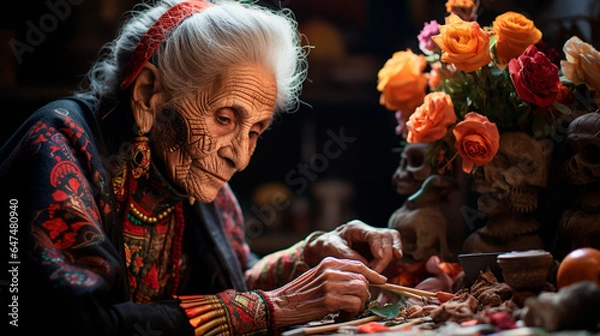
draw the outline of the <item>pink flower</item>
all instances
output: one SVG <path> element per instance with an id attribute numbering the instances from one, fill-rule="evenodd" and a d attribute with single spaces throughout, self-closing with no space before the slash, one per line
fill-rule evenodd
<path id="1" fill-rule="evenodd" d="M 404 114 L 402 110 L 397 110 L 394 114 L 398 125 L 396 126 L 395 131 L 396 134 L 401 136 L 404 139 L 406 139 L 408 134 L 408 130 L 406 126 L 406 122 L 407 122 L 410 115 L 411 114 L 405 113 Z"/>
<path id="2" fill-rule="evenodd" d="M 560 88 L 561 84 L 558 74 L 558 66 L 552 63 L 548 57 L 537 49 L 534 45 L 530 45 L 517 59 L 511 59 L 509 63 L 509 71 L 518 96 L 524 101 L 535 104 L 541 107 L 545 107 L 551 105 L 555 100 Z"/>
<path id="3" fill-rule="evenodd" d="M 440 49 L 431 37 L 439 34 L 439 25 L 436 20 L 431 20 L 429 23 L 425 22 L 424 27 L 418 35 L 419 45 L 420 50 L 424 52 L 425 54 L 430 55 Z"/>

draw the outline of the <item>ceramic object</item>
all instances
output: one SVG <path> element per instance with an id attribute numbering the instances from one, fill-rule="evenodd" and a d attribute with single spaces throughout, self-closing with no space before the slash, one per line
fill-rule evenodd
<path id="1" fill-rule="evenodd" d="M 553 262 L 553 258 L 551 254 L 543 250 L 530 250 L 528 251 L 520 251 L 501 254 L 497 256 L 497 261 L 502 271 L 504 282 L 517 291 L 524 291 L 539 292 L 544 286 L 549 274 L 549 269 Z"/>
<path id="2" fill-rule="evenodd" d="M 488 252 L 484 253 L 471 253 L 459 254 L 457 257 L 465 274 L 465 278 L 472 284 L 480 275 L 480 271 L 485 272 L 488 266 L 494 275 L 495 275 L 499 282 L 503 281 L 502 271 L 497 262 L 497 255 L 504 254 L 507 252 Z"/>

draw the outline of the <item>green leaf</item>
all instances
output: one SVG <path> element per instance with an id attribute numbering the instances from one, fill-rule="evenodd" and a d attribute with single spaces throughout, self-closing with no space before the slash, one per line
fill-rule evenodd
<path id="1" fill-rule="evenodd" d="M 561 113 L 565 115 L 571 115 L 571 113 L 572 111 L 565 105 L 558 103 L 553 103 L 552 105 Z"/>
<path id="2" fill-rule="evenodd" d="M 433 63 L 439 60 L 440 58 L 438 54 L 431 54 L 433 55 L 429 55 L 425 56 L 425 58 L 426 62 L 431 63 Z"/>
<path id="3" fill-rule="evenodd" d="M 491 48 L 495 45 L 497 38 L 497 36 L 496 35 L 492 35 L 490 38 L 489 43 L 490 48 Z"/>
<path id="4" fill-rule="evenodd" d="M 398 305 L 394 304 L 389 304 L 389 303 L 382 306 L 374 306 L 370 308 L 370 311 L 374 314 L 381 317 L 390 319 L 394 318 L 398 316 L 400 312 L 400 308 Z"/>
<path id="5" fill-rule="evenodd" d="M 532 129 L 534 136 L 538 138 L 542 138 L 550 134 L 551 132 L 551 126 L 548 125 L 544 119 L 545 119 L 542 114 L 536 114 L 533 119 L 532 124 Z"/>
<path id="6" fill-rule="evenodd" d="M 529 110 L 525 110 L 518 114 L 517 115 L 517 122 L 519 125 L 525 123 L 529 117 L 530 113 L 530 111 Z"/>

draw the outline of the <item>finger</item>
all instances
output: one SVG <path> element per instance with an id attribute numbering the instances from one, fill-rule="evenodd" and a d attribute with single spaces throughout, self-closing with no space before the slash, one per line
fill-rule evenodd
<path id="1" fill-rule="evenodd" d="M 337 251 L 336 257 L 340 258 L 341 259 L 349 259 L 359 261 L 364 264 L 366 265 L 369 261 L 359 253 L 349 247 L 344 245 L 344 246 L 338 248 Z"/>
<path id="2" fill-rule="evenodd" d="M 376 271 L 368 267 L 366 263 L 365 264 L 361 265 L 360 273 L 366 278 L 369 283 L 385 283 L 387 280 L 387 278 L 379 273 L 382 271 Z"/>
<path id="3" fill-rule="evenodd" d="M 349 272 L 339 272 L 334 276 L 335 280 L 330 277 L 324 284 L 324 286 L 326 293 L 336 293 L 340 295 L 353 295 L 358 297 L 365 301 L 371 297 L 371 293 L 369 289 L 369 282 L 366 277 L 359 273 Z"/>
<path id="4" fill-rule="evenodd" d="M 403 257 L 403 248 L 400 235 L 399 233 L 394 237 L 393 246 L 394 256 L 399 259 Z"/>
<path id="5" fill-rule="evenodd" d="M 359 221 L 353 221 L 344 225 L 340 232 L 340 236 L 347 241 L 350 248 L 355 243 L 367 243 L 374 259 L 366 263 L 372 268 L 379 272 L 383 271 L 393 259 L 402 257 L 402 246 L 399 231 L 391 229 L 377 229 L 367 225 Z M 347 251 L 345 257 L 351 257 L 359 252 L 353 251 Z"/>
<path id="6" fill-rule="evenodd" d="M 331 258 L 329 257 L 323 260 L 322 266 L 327 269 L 348 272 L 356 273 L 357 275 L 361 275 L 366 279 L 366 283 L 384 283 L 387 279 L 386 277 L 373 270 L 368 267 L 366 262 L 360 262 L 355 260 L 341 259 Z"/>
<path id="7" fill-rule="evenodd" d="M 335 281 L 331 279 L 324 284 L 325 290 L 325 306 L 327 306 L 330 311 L 344 311 L 353 313 L 357 313 L 364 307 L 364 303 L 371 298 L 371 294 L 369 288 L 367 279 L 360 274 L 349 272 L 341 272 L 338 273 Z"/>
<path id="8" fill-rule="evenodd" d="M 354 295 L 345 295 L 340 298 L 340 302 L 339 306 L 336 311 L 346 312 L 350 317 L 352 317 L 361 312 L 365 306 L 366 300 Z"/>
<path id="9" fill-rule="evenodd" d="M 357 220 L 354 220 L 343 225 L 338 228 L 338 230 L 340 237 L 347 241 L 349 246 L 352 246 L 352 243 L 359 242 L 367 242 L 367 234 L 373 230 L 373 228 L 362 222 Z"/>
<path id="10" fill-rule="evenodd" d="M 402 247 L 401 235 L 400 234 L 397 230 L 393 229 L 389 229 L 390 233 L 392 236 L 392 248 L 394 255 L 396 258 L 400 258 L 403 256 Z"/>
<path id="11" fill-rule="evenodd" d="M 390 235 L 378 235 L 373 242 L 370 244 L 372 253 L 374 258 L 369 264 L 370 267 L 377 272 L 382 272 L 394 258 L 392 238 Z"/>
<path id="12" fill-rule="evenodd" d="M 394 258 L 400 258 L 403 256 L 402 249 L 402 244 L 400 235 L 398 231 L 394 229 L 381 229 L 374 232 L 369 233 L 367 239 L 371 247 L 372 255 L 381 259 L 385 259 L 389 257 L 390 261 Z"/>

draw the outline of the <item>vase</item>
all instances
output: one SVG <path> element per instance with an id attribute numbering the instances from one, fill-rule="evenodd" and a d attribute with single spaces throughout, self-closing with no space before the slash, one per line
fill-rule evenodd
<path id="1" fill-rule="evenodd" d="M 463 246 L 463 250 L 468 253 L 500 252 L 507 251 L 524 251 L 534 249 L 544 249 L 544 244 L 539 234 L 540 224 L 536 218 L 536 211 L 538 207 L 538 194 L 548 186 L 548 178 L 551 155 L 551 148 L 543 141 L 537 140 L 525 132 L 516 131 L 500 133 L 500 145 L 497 153 L 491 162 L 474 170 L 472 174 L 473 180 L 472 190 L 478 193 L 477 210 L 485 219 L 485 224 L 468 236 Z"/>

